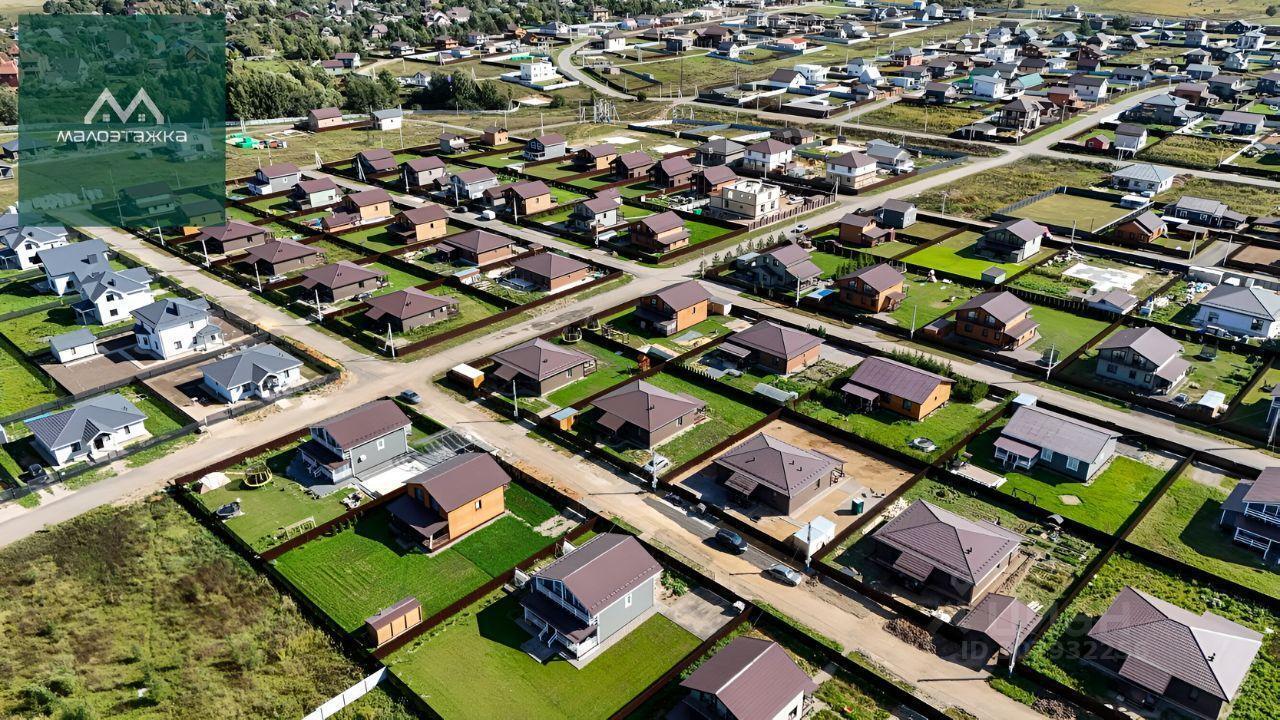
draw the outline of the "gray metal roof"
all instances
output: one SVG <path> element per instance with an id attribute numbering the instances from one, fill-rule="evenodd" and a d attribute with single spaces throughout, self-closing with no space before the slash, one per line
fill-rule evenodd
<path id="1" fill-rule="evenodd" d="M 72 331 L 54 336 L 50 340 L 50 346 L 53 351 L 62 351 L 91 344 L 96 342 L 96 336 L 89 330 L 83 327 Z"/>
<path id="2" fill-rule="evenodd" d="M 849 384 L 860 386 L 882 393 L 902 398 L 918 404 L 925 402 L 941 385 L 953 384 L 954 380 L 891 359 L 879 357 L 868 357 L 858 364 L 849 379 Z"/>
<path id="3" fill-rule="evenodd" d="M 978 584 L 1023 543 L 1022 536 L 986 521 L 974 521 L 934 505 L 924 500 L 918 500 L 871 534 L 876 540 L 896 549 L 927 566 L 968 582 Z"/>
<path id="4" fill-rule="evenodd" d="M 500 365 L 510 367 L 528 377 L 541 381 L 593 360 L 591 356 L 571 347 L 560 346 L 540 338 L 535 338 L 494 354 L 491 359 Z"/>
<path id="5" fill-rule="evenodd" d="M 232 388 L 248 383 L 258 384 L 271 375 L 277 375 L 288 370 L 301 367 L 302 362 L 272 345 L 264 344 L 240 350 L 232 355 L 201 366 L 203 377 L 214 381 L 224 388 Z"/>
<path id="6" fill-rule="evenodd" d="M 81 402 L 66 410 L 25 421 L 25 423 L 39 442 L 51 450 L 69 446 L 77 442 L 88 445 L 99 434 L 112 432 L 137 422 L 146 420 L 147 416 L 136 408 L 129 400 L 115 393 L 97 396 Z"/>
<path id="7" fill-rule="evenodd" d="M 743 474 L 789 497 L 796 496 L 843 463 L 818 451 L 796 447 L 763 433 L 757 433 L 715 459 L 716 464 L 734 473 Z"/>
<path id="8" fill-rule="evenodd" d="M 109 269 L 108 259 L 109 247 L 101 240 L 95 238 L 62 246 L 39 251 L 37 256 L 49 277 L 58 277 L 67 275 L 82 277 Z"/>
<path id="9" fill-rule="evenodd" d="M 605 532 L 595 537 L 536 573 L 536 577 L 560 581 L 587 611 L 589 615 L 594 615 L 653 577 L 661 573 L 662 567 L 633 536 Z"/>
<path id="10" fill-rule="evenodd" d="M 1207 611 L 1198 615 L 1132 587 L 1124 587 L 1088 633 L 1089 637 L 1125 655 L 1118 674 L 1158 694 L 1167 691 L 1170 678 L 1176 678 L 1223 701 L 1233 700 L 1262 644 L 1262 634 Z"/>
<path id="11" fill-rule="evenodd" d="M 1099 349 L 1118 349 L 1127 348 L 1159 367 L 1180 355 L 1183 350 L 1182 344 L 1152 326 L 1144 328 L 1128 328 L 1117 332 L 1098 345 Z"/>
<path id="12" fill-rule="evenodd" d="M 207 319 L 209 315 L 209 303 L 200 297 L 190 300 L 178 297 L 171 297 L 159 300 L 132 311 L 132 315 L 139 321 L 157 331 L 199 320 Z"/>
<path id="13" fill-rule="evenodd" d="M 1118 438 L 1120 434 L 1035 406 L 1023 406 L 1018 408 L 1001 432 L 1001 436 L 1010 438 L 1038 448 L 1046 448 L 1071 458 L 1094 463 L 1099 461 L 1110 440 Z"/>
<path id="14" fill-rule="evenodd" d="M 109 269 L 103 272 L 97 272 L 81 278 L 80 282 L 82 295 L 89 300 L 96 300 L 104 294 L 113 290 L 123 294 L 127 294 L 147 289 L 150 284 L 152 277 L 145 267 L 141 267 L 123 269 L 119 271 Z"/>
<path id="15" fill-rule="evenodd" d="M 756 351 L 779 357 L 790 358 L 798 356 L 823 343 L 821 338 L 802 331 L 776 324 L 766 320 L 755 324 L 751 327 L 736 333 L 732 336 L 732 342 Z"/>
<path id="16" fill-rule="evenodd" d="M 1126 166 L 1113 173 L 1112 177 L 1154 182 L 1162 182 L 1176 176 L 1175 172 L 1167 168 L 1147 163 L 1139 163 Z"/>
<path id="17" fill-rule="evenodd" d="M 778 643 L 766 639 L 740 635 L 705 661 L 681 683 L 681 687 L 713 695 L 719 699 L 734 720 L 771 720 L 777 717 L 797 695 L 812 693 L 816 688 L 814 681 L 798 666 Z"/>
<path id="18" fill-rule="evenodd" d="M 1226 310 L 1249 316 L 1273 320 L 1280 318 L 1280 294 L 1256 286 L 1244 287 L 1226 284 L 1222 284 L 1217 286 L 1203 297 L 1198 304 L 1202 306 Z"/>

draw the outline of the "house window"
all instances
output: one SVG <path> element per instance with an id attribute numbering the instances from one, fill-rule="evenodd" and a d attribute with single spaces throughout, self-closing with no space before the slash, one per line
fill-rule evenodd
<path id="1" fill-rule="evenodd" d="M 902 406 L 904 410 L 911 410 L 913 406 L 912 401 L 905 399 L 902 402 Z"/>
<path id="2" fill-rule="evenodd" d="M 174 349 L 180 349 L 182 348 L 182 344 L 181 340 L 178 340 L 174 342 Z"/>
<path id="3" fill-rule="evenodd" d="M 479 511 L 482 507 L 482 499 L 477 499 L 474 503 L 474 509 Z"/>
<path id="4" fill-rule="evenodd" d="M 376 444 L 378 450 L 380 451 L 385 449 L 385 439 L 379 438 Z"/>
<path id="5" fill-rule="evenodd" d="M 1065 466 L 1068 471 L 1076 471 L 1079 467 L 1080 463 L 1078 459 L 1074 458 L 1067 458 Z"/>
<path id="6" fill-rule="evenodd" d="M 1107 372 L 1110 374 L 1116 374 L 1118 367 L 1114 364 L 1107 364 Z"/>
<path id="7" fill-rule="evenodd" d="M 632 606 L 633 600 L 633 593 L 628 592 L 624 599 L 624 607 L 628 608 Z"/>
<path id="8" fill-rule="evenodd" d="M 1053 461 L 1054 453 L 1050 448 L 1045 447 L 1041 449 L 1040 455 L 1041 459 L 1047 462 Z"/>

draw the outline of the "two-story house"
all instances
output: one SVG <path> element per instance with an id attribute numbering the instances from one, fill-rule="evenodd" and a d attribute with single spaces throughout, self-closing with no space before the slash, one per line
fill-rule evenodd
<path id="1" fill-rule="evenodd" d="M 1280 467 L 1271 467 L 1263 470 L 1254 481 L 1243 480 L 1238 483 L 1221 506 L 1220 525 L 1230 534 L 1234 542 L 1261 552 L 1264 561 L 1273 563 L 1280 559 Z"/>
<path id="2" fill-rule="evenodd" d="M 410 420 L 393 400 L 378 400 L 337 415 L 310 429 L 310 439 L 300 446 L 290 467 L 290 473 L 308 483 L 317 482 L 336 485 L 351 481 L 367 479 L 399 461 L 410 452 L 408 440 L 411 429 Z"/>
<path id="3" fill-rule="evenodd" d="M 575 152 L 573 161 L 575 168 L 582 172 L 607 169 L 613 161 L 619 154 L 615 145 L 608 143 L 602 143 L 581 148 Z"/>
<path id="4" fill-rule="evenodd" d="M 259 168 L 255 171 L 254 176 L 248 183 L 248 188 L 251 194 L 258 195 L 267 195 L 286 191 L 292 189 L 302 178 L 300 169 L 292 163 L 278 163 Z"/>
<path id="5" fill-rule="evenodd" d="M 483 195 L 484 191 L 498 186 L 499 180 L 490 168 L 476 168 L 449 176 L 449 195 L 457 202 L 477 200 Z"/>
<path id="6" fill-rule="evenodd" d="M 392 223 L 387 226 L 388 233 L 394 242 L 409 244 L 428 241 L 442 237 L 448 232 L 447 213 L 443 207 L 434 203 L 427 203 L 419 207 L 407 209 L 397 214 Z"/>
<path id="7" fill-rule="evenodd" d="M 707 319 L 710 312 L 711 295 L 697 280 L 689 280 L 662 289 L 652 294 L 641 297 L 637 302 L 634 317 L 641 329 L 650 333 L 671 337 Z"/>
<path id="8" fill-rule="evenodd" d="M 745 281 L 759 288 L 777 289 L 788 291 L 801 292 L 816 285 L 823 275 L 822 270 L 812 260 L 808 252 L 794 243 L 787 243 L 761 254 L 750 253 L 735 260 L 735 273 Z"/>
<path id="9" fill-rule="evenodd" d="M 222 327 L 212 320 L 208 302 L 201 298 L 193 299 L 171 297 L 155 301 L 132 311 L 135 322 L 134 329 L 136 351 L 164 359 L 174 358 L 193 352 L 203 352 L 222 346 L 225 342 Z"/>
<path id="10" fill-rule="evenodd" d="M 39 254 L 43 251 L 66 246 L 71 243 L 67 227 L 55 225 L 47 225 L 39 226 L 18 224 L 18 213 L 6 213 L 0 220 L 0 268 L 23 270 L 35 268 L 40 264 Z"/>
<path id="11" fill-rule="evenodd" d="M 1002 263 L 1015 263 L 1022 262 L 1040 252 L 1042 241 L 1051 235 L 1047 228 L 1031 220 L 1023 219 L 1006 221 L 988 230 L 981 235 L 975 246 L 976 253 Z"/>
<path id="12" fill-rule="evenodd" d="M 60 296 L 79 291 L 81 280 L 90 275 L 110 271 L 108 246 L 101 240 L 96 238 L 38 251 L 37 258 L 45 273 L 45 284 L 49 291 Z"/>
<path id="13" fill-rule="evenodd" d="M 629 241 L 640 248 L 653 252 L 669 252 L 688 246 L 691 235 L 682 218 L 672 210 L 642 218 L 632 223 L 629 230 Z"/>
<path id="14" fill-rule="evenodd" d="M 878 165 L 875 159 L 864 153 L 850 151 L 825 161 L 825 175 L 828 182 L 850 189 L 856 189 L 868 186 L 876 182 L 878 175 Z"/>
<path id="15" fill-rule="evenodd" d="M 779 140 L 770 138 L 745 147 L 743 162 L 743 168 L 762 173 L 785 170 L 791 163 L 793 159 L 794 146 Z"/>
<path id="16" fill-rule="evenodd" d="M 861 268 L 836 279 L 839 302 L 854 308 L 873 313 L 890 312 L 898 308 L 906 297 L 903 289 L 905 277 L 888 263 L 879 263 Z"/>
<path id="17" fill-rule="evenodd" d="M 1030 315 L 1032 306 L 1008 291 L 994 291 L 981 294 L 967 301 L 954 311 L 954 331 L 958 336 L 999 349 L 1016 349 L 1030 342 L 1037 336 L 1039 324 Z"/>
<path id="18" fill-rule="evenodd" d="M 567 142 L 565 137 L 558 133 L 549 133 L 530 139 L 527 143 L 523 152 L 525 159 L 532 161 L 563 157 L 567 151 Z"/>
<path id="19" fill-rule="evenodd" d="M 534 628 L 537 640 L 554 652 L 574 662 L 576 667 L 594 658 L 603 645 L 638 626 L 642 618 L 655 611 L 657 583 L 663 569 L 633 536 L 605 532 L 596 536 L 532 575 L 520 600 L 525 622 Z"/>
<path id="20" fill-rule="evenodd" d="M 569 217 L 566 222 L 568 229 L 577 232 L 591 234 L 611 228 L 619 223 L 619 211 L 620 203 L 612 197 L 594 197 L 573 205 Z"/>
<path id="21" fill-rule="evenodd" d="M 1185 378 L 1190 366 L 1190 362 L 1181 357 L 1183 349 L 1181 343 L 1153 327 L 1140 328 L 1128 328 L 1117 332 L 1099 344 L 1095 370 L 1095 375 L 1101 379 L 1115 381 L 1144 392 L 1167 394 L 1173 391 Z"/>
<path id="22" fill-rule="evenodd" d="M 392 527 L 414 547 L 430 553 L 457 541 L 472 531 L 497 518 L 505 512 L 505 492 L 511 481 L 510 477 L 490 454 L 479 452 L 464 452 L 445 460 L 405 482 L 405 493 L 387 504 Z"/>
<path id="23" fill-rule="evenodd" d="M 755 178 L 740 178 L 717 189 L 711 197 L 709 207 L 721 214 L 738 218 L 757 219 L 776 212 L 780 209 L 782 191 L 780 186 Z"/>
<path id="24" fill-rule="evenodd" d="M 407 160 L 400 165 L 402 181 L 408 189 L 430 186 L 435 186 L 447 176 L 447 166 L 442 158 L 435 156 Z"/>
<path id="25" fill-rule="evenodd" d="M 133 310 L 151 303 L 155 297 L 150 285 L 152 277 L 145 267 L 118 270 L 110 269 L 85 276 L 80 283 L 80 300 L 72 307 L 83 322 L 108 325 L 125 321 Z"/>

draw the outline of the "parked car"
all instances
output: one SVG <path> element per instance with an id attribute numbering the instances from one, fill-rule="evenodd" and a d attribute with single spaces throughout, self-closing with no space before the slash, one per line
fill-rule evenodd
<path id="1" fill-rule="evenodd" d="M 767 569 L 764 573 L 777 581 L 790 586 L 799 586 L 803 581 L 803 575 L 799 572 L 783 564 L 774 564 Z"/>
<path id="2" fill-rule="evenodd" d="M 734 554 L 744 554 L 748 546 L 741 536 L 735 532 L 727 529 L 719 529 L 714 536 L 715 541 L 725 550 Z"/>
<path id="3" fill-rule="evenodd" d="M 401 400 L 409 404 L 415 405 L 419 404 L 422 400 L 421 396 L 415 391 L 408 389 L 401 391 L 399 396 Z"/>

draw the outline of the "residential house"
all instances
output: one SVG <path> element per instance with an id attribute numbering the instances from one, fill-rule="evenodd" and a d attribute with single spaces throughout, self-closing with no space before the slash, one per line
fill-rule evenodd
<path id="1" fill-rule="evenodd" d="M 1024 132 L 1032 131 L 1040 127 L 1042 119 L 1042 109 L 1040 103 L 1029 97 L 1024 97 L 1014 99 L 1002 106 L 998 118 L 998 124 L 1002 127 L 1015 129 Z"/>
<path id="2" fill-rule="evenodd" d="M 848 213 L 837 222 L 839 244 L 843 246 L 866 247 L 872 247 L 894 239 L 896 231 L 892 228 L 881 227 L 874 216 L 868 216 L 855 213 Z"/>
<path id="3" fill-rule="evenodd" d="M 445 178 L 447 174 L 447 168 L 445 162 L 440 157 L 432 156 L 408 160 L 400 164 L 402 181 L 408 189 L 434 185 Z"/>
<path id="4" fill-rule="evenodd" d="M 345 260 L 304 271 L 299 286 L 307 291 L 302 300 L 311 300 L 314 296 L 320 303 L 329 304 L 336 303 L 346 299 L 373 292 L 386 284 L 386 273 L 380 270 L 368 268 Z"/>
<path id="5" fill-rule="evenodd" d="M 315 180 L 301 180 L 293 188 L 288 196 L 290 205 L 297 210 L 309 210 L 323 208 L 337 203 L 341 195 L 339 188 L 330 177 L 323 177 Z"/>
<path id="6" fill-rule="evenodd" d="M 676 156 L 663 159 L 651 168 L 650 172 L 651 182 L 659 187 L 668 189 L 690 184 L 695 170 L 686 157 L 682 156 Z"/>
<path id="7" fill-rule="evenodd" d="M 447 254 L 453 261 L 472 265 L 483 266 L 506 259 L 518 253 L 518 248 L 514 239 L 477 229 L 446 237 L 436 246 L 437 251 Z"/>
<path id="8" fill-rule="evenodd" d="M 1115 333 L 1098 345 L 1098 355 L 1095 368 L 1095 375 L 1100 378 L 1121 383 L 1141 391 L 1159 394 L 1168 394 L 1184 380 L 1191 364 L 1181 356 L 1183 348 L 1181 343 L 1153 327 L 1140 328 L 1126 328 Z"/>
<path id="9" fill-rule="evenodd" d="M 364 180 L 394 171 L 397 167 L 397 162 L 391 151 L 384 148 L 373 148 L 358 152 L 353 160 L 358 179 Z"/>
<path id="10" fill-rule="evenodd" d="M 1015 349 L 1024 346 L 1037 336 L 1039 324 L 1029 316 L 1032 306 L 1008 291 L 994 291 L 981 294 L 967 301 L 954 311 L 954 330 L 960 337 L 987 345 L 997 349 Z"/>
<path id="11" fill-rule="evenodd" d="M 131 444 L 150 437 L 145 425 L 147 416 L 130 401 L 119 394 L 109 393 L 82 401 L 65 410 L 47 414 L 23 422 L 31 432 L 32 447 L 54 468 L 83 461 L 94 462 L 107 457 Z"/>
<path id="12" fill-rule="evenodd" d="M 874 212 L 878 224 L 883 227 L 897 229 L 904 229 L 914 224 L 917 218 L 917 209 L 913 203 L 897 199 L 888 199 Z"/>
<path id="13" fill-rule="evenodd" d="M 637 302 L 633 317 L 643 332 L 670 337 L 709 319 L 711 295 L 697 280 L 689 280 L 662 289 L 652 294 L 641 297 Z"/>
<path id="14" fill-rule="evenodd" d="M 343 122 L 343 116 L 341 111 L 335 107 L 329 107 L 310 110 L 305 121 L 306 128 L 312 132 L 316 132 L 341 126 Z"/>
<path id="15" fill-rule="evenodd" d="M 51 247 L 37 251 L 36 255 L 37 263 L 42 266 L 45 273 L 45 283 L 49 290 L 59 296 L 78 291 L 82 280 L 86 277 L 109 270 L 109 249 L 103 241 L 98 239 L 89 239 L 84 241 Z"/>
<path id="16" fill-rule="evenodd" d="M 1112 173 L 1110 177 L 1110 182 L 1113 187 L 1130 192 L 1151 196 L 1161 193 L 1171 188 L 1177 173 L 1168 168 L 1147 163 L 1136 163 L 1122 168 Z"/>
<path id="17" fill-rule="evenodd" d="M 51 337 L 49 341 L 50 351 L 57 363 L 64 364 L 95 356 L 99 353 L 97 338 L 92 331 L 85 327 Z"/>
<path id="18" fill-rule="evenodd" d="M 786 127 L 774 129 L 770 131 L 770 137 L 793 146 L 802 146 L 813 142 L 817 139 L 815 132 L 806 128 L 798 127 Z"/>
<path id="19" fill-rule="evenodd" d="M 1114 147 L 1118 150 L 1135 154 L 1147 144 L 1148 134 L 1144 126 L 1132 123 L 1120 123 L 1114 131 L 1115 142 Z"/>
<path id="20" fill-rule="evenodd" d="M 514 383 L 518 395 L 542 397 L 558 389 L 592 374 L 597 370 L 597 360 L 592 356 L 568 345 L 561 345 L 539 338 L 535 338 L 492 355 L 490 359 L 494 364 L 494 368 L 486 374 L 492 380 L 496 390 L 509 393 Z"/>
<path id="21" fill-rule="evenodd" d="M 1280 336 L 1280 294 L 1257 286 L 1242 287 L 1223 283 L 1215 287 L 1197 302 L 1198 307 L 1193 324 L 1201 328 L 1217 328 L 1236 335 L 1263 338 L 1274 338 Z"/>
<path id="22" fill-rule="evenodd" d="M 449 176 L 449 185 L 453 199 L 457 202 L 477 200 L 483 195 L 484 191 L 498 186 L 499 180 L 490 168 L 485 167 L 468 170 Z"/>
<path id="23" fill-rule="evenodd" d="M 1266 116 L 1256 113 L 1233 111 L 1225 111 L 1218 117 L 1217 126 L 1219 132 L 1236 135 L 1256 135 L 1264 129 Z"/>
<path id="24" fill-rule="evenodd" d="M 641 619 L 654 611 L 657 581 L 663 569 L 633 536 L 605 532 L 594 537 L 532 575 L 520 600 L 525 622 L 534 628 L 538 640 L 563 656 L 578 662 L 589 661 L 602 647 L 639 625 Z"/>
<path id="25" fill-rule="evenodd" d="M 323 252 L 318 248 L 291 240 L 273 240 L 252 248 L 240 258 L 240 262 L 249 266 L 260 277 L 270 278 L 309 267 L 322 259 Z"/>
<path id="26" fill-rule="evenodd" d="M 286 191 L 292 189 L 302 178 L 301 172 L 296 165 L 289 163 L 278 163 L 259 168 L 255 171 L 254 176 L 248 183 L 248 188 L 251 194 L 258 195 L 267 195 Z"/>
<path id="27" fill-rule="evenodd" d="M 509 140 L 509 134 L 507 129 L 494 126 L 489 126 L 484 129 L 480 136 L 479 143 L 491 147 L 497 147 L 506 144 Z"/>
<path id="28" fill-rule="evenodd" d="M 202 229 L 198 236 L 204 251 L 215 254 L 229 254 L 242 252 L 256 246 L 262 245 L 274 239 L 272 233 L 265 228 L 247 223 L 239 220 L 231 219 L 226 224 L 207 227 Z"/>
<path id="29" fill-rule="evenodd" d="M 402 126 L 404 114 L 402 110 L 398 108 L 389 108 L 374 111 L 370 113 L 370 123 L 372 128 L 381 131 L 386 131 L 399 130 Z"/>
<path id="30" fill-rule="evenodd" d="M 567 142 L 564 136 L 558 133 L 549 133 L 530 139 L 526 144 L 523 154 L 526 159 L 532 161 L 563 157 L 567 150 Z"/>
<path id="31" fill-rule="evenodd" d="M 310 438 L 299 447 L 289 473 L 309 483 L 315 481 L 330 485 L 341 485 L 349 482 L 368 479 L 398 462 L 410 452 L 408 441 L 412 422 L 392 400 L 377 400 L 339 414 L 310 429 Z"/>
<path id="32" fill-rule="evenodd" d="M 890 61 L 904 67 L 909 67 L 923 65 L 926 61 L 923 53 L 921 49 L 916 47 L 905 47 L 891 52 Z"/>
<path id="33" fill-rule="evenodd" d="M 764 217 L 779 210 L 782 192 L 780 186 L 754 178 L 740 178 L 735 181 L 718 188 L 711 197 L 709 207 L 719 213 L 741 218 L 755 219 Z"/>
<path id="34" fill-rule="evenodd" d="M 914 160 L 910 152 L 900 146 L 880 140 L 871 140 L 866 147 L 866 154 L 875 159 L 880 169 L 895 174 L 902 174 L 914 171 Z"/>
<path id="35" fill-rule="evenodd" d="M 776 88 L 784 88 L 790 90 L 798 89 L 806 84 L 806 79 L 801 73 L 793 69 L 781 68 L 777 68 L 772 73 L 763 83 Z"/>
<path id="36" fill-rule="evenodd" d="M 713 464 L 716 481 L 724 485 L 731 496 L 745 502 L 757 503 L 787 516 L 797 512 L 840 481 L 844 474 L 842 461 L 816 450 L 800 448 L 761 432 L 757 433 L 716 458 Z"/>
<path id="37" fill-rule="evenodd" d="M 646 178 L 654 164 L 653 157 L 642 151 L 631 151 L 617 156 L 611 162 L 612 172 L 615 178 L 621 180 Z"/>
<path id="38" fill-rule="evenodd" d="M 779 644 L 766 639 L 742 635 L 735 638 L 698 666 L 680 685 L 690 692 L 683 702 L 692 709 L 692 716 L 730 720 L 773 720 L 798 719 L 804 716 L 808 696 L 815 692 L 817 685 L 796 663 Z"/>
<path id="39" fill-rule="evenodd" d="M 460 302 L 454 297 L 432 295 L 416 288 L 411 287 L 371 297 L 363 302 L 368 309 L 363 313 L 365 318 L 379 335 L 389 330 L 393 333 L 404 333 L 416 328 L 445 321 L 458 315 Z"/>
<path id="40" fill-rule="evenodd" d="M 583 282 L 590 276 L 591 266 L 571 257 L 552 252 L 543 252 L 518 259 L 512 265 L 512 271 L 505 281 L 517 283 L 523 288 L 546 292 L 552 292 Z"/>
<path id="41" fill-rule="evenodd" d="M 695 154 L 694 163 L 700 166 L 735 166 L 743 160 L 745 155 L 745 146 L 724 138 L 718 138 L 704 143 L 695 148 Z M 1275 74 L 1280 77 L 1280 72 Z"/>
<path id="42" fill-rule="evenodd" d="M 450 132 L 445 132 L 440 134 L 437 140 L 438 149 L 441 154 L 450 155 L 465 152 L 470 148 L 466 137 Z"/>
<path id="43" fill-rule="evenodd" d="M 737 173 L 728 165 L 715 165 L 704 168 L 695 174 L 694 181 L 694 192 L 699 195 L 708 196 L 714 196 L 727 187 L 731 186 L 740 179 Z"/>
<path id="44" fill-rule="evenodd" d="M 1085 662 L 1107 675 L 1118 687 L 1118 693 L 1134 705 L 1157 712 L 1208 720 L 1214 720 L 1227 714 L 1226 708 L 1238 694 L 1263 643 L 1264 635 L 1208 611 L 1198 615 L 1128 585 L 1121 590 L 1105 613 L 1099 617 L 1087 634 Z"/>
<path id="45" fill-rule="evenodd" d="M 70 242 L 69 232 L 66 227 L 59 225 L 46 225 L 42 226 L 18 224 L 18 213 L 7 213 L 0 217 L 0 268 L 19 270 L 30 270 L 40 265 L 40 252 L 67 246 Z"/>
<path id="46" fill-rule="evenodd" d="M 1255 92 L 1259 95 L 1275 95 L 1280 94 L 1280 72 L 1273 71 L 1265 74 L 1259 77 L 1255 85 Z"/>
<path id="47" fill-rule="evenodd" d="M 164 181 L 156 181 L 124 188 L 119 193 L 123 212 L 140 223 L 151 222 L 151 218 L 158 218 L 163 215 L 174 212 L 178 206 L 178 200 Z"/>
<path id="48" fill-rule="evenodd" d="M 1042 616 L 1022 602 L 1011 596 L 990 591 L 954 624 L 963 631 L 1007 657 L 1014 658 L 1021 654 L 1033 633 L 1040 623 Z"/>
<path id="49" fill-rule="evenodd" d="M 120 270 L 109 269 L 86 276 L 80 280 L 80 301 L 71 307 L 83 322 L 109 325 L 126 320 L 131 312 L 152 302 L 155 298 L 150 286 L 152 278 L 146 268 L 139 267 Z"/>
<path id="50" fill-rule="evenodd" d="M 1138 243 L 1144 243 L 1151 242 L 1167 234 L 1167 226 L 1161 217 L 1148 210 L 1118 225 L 1115 230 L 1115 237 L 1123 242 Z"/>
<path id="51" fill-rule="evenodd" d="M 771 374 L 786 375 L 802 370 L 820 358 L 824 340 L 813 335 L 768 321 L 761 321 L 750 327 L 735 333 L 716 350 L 720 352 L 764 369 Z"/>
<path id="52" fill-rule="evenodd" d="M 700 399 L 662 389 L 644 380 L 636 380 L 619 387 L 592 402 L 592 406 L 600 412 L 595 424 L 604 439 L 613 444 L 626 443 L 645 449 L 652 449 L 681 431 L 692 427 L 705 416 L 706 403 Z"/>
<path id="53" fill-rule="evenodd" d="M 229 356 L 200 366 L 203 387 L 213 396 L 225 403 L 234 403 L 247 398 L 269 399 L 303 382 L 303 362 L 270 344 L 260 344 L 240 350 Z"/>
<path id="54" fill-rule="evenodd" d="M 785 170 L 792 162 L 794 146 L 772 138 L 746 146 L 742 165 L 747 169 L 762 173 Z"/>
<path id="55" fill-rule="evenodd" d="M 573 161 L 576 168 L 581 171 L 606 170 L 618 155 L 617 148 L 612 144 L 604 143 L 581 148 L 575 152 Z"/>
<path id="56" fill-rule="evenodd" d="M 1208 86 L 1210 93 L 1224 101 L 1234 101 L 1239 94 L 1247 88 L 1244 76 L 1233 74 L 1220 74 L 1208 80 Z"/>
<path id="57" fill-rule="evenodd" d="M 135 347 L 140 352 L 164 359 L 169 359 L 193 352 L 204 352 L 221 346 L 225 343 L 223 330 L 211 317 L 209 303 L 202 298 L 190 299 L 171 297 L 158 300 L 133 310 Z"/>
<path id="58" fill-rule="evenodd" d="M 878 165 L 875 159 L 863 153 L 851 151 L 835 157 L 830 157 L 824 161 L 827 181 L 846 188 L 855 189 L 863 188 L 876 182 L 878 177 Z"/>
<path id="59" fill-rule="evenodd" d="M 971 603 L 991 589 L 1009 567 L 1014 556 L 1025 541 L 1022 536 L 986 520 L 974 521 L 923 500 L 917 500 L 871 533 L 873 560 L 889 569 L 911 588 L 936 592 L 964 603 Z"/>
<path id="60" fill-rule="evenodd" d="M 506 188 L 503 192 L 505 204 L 513 214 L 518 217 L 526 216 L 552 209 L 556 203 L 549 187 L 541 180 L 525 182 L 516 183 Z"/>
<path id="61" fill-rule="evenodd" d="M 836 279 L 839 301 L 846 305 L 873 313 L 887 312 L 897 309 L 905 297 L 903 290 L 905 277 L 888 263 L 879 263 L 861 268 Z"/>
<path id="62" fill-rule="evenodd" d="M 1209 105 L 1215 103 L 1216 99 L 1209 91 L 1206 83 L 1200 83 L 1184 82 L 1178 84 L 1172 93 L 1173 97 L 1181 99 L 1192 105 Z"/>
<path id="63" fill-rule="evenodd" d="M 428 203 L 421 206 L 407 209 L 398 213 L 387 227 L 388 234 L 393 241 L 405 244 L 411 244 L 440 238 L 448 233 L 447 213 L 443 207 L 434 203 Z"/>
<path id="64" fill-rule="evenodd" d="M 1067 79 L 1067 87 L 1076 93 L 1080 100 L 1093 103 L 1099 103 L 1106 99 L 1109 87 L 1107 78 L 1100 76 L 1077 74 Z"/>
<path id="65" fill-rule="evenodd" d="M 569 217 L 565 223 L 570 231 L 592 234 L 611 228 L 619 223 L 619 202 L 611 197 L 594 197 L 573 205 Z"/>
<path id="66" fill-rule="evenodd" d="M 452 456 L 405 482 L 405 492 L 386 505 L 391 525 L 413 547 L 432 552 L 460 539 L 472 531 L 501 516 L 506 511 L 505 492 L 511 481 L 510 477 L 490 454 L 479 452 L 465 452 Z"/>
<path id="67" fill-rule="evenodd" d="M 1272 552 L 1280 551 L 1280 467 L 1271 467 L 1263 470 L 1254 481 L 1243 480 L 1238 483 L 1221 506 L 1219 525 L 1230 533 L 1234 542 L 1261 552 L 1264 561 L 1274 563 L 1276 559 Z"/>
<path id="68" fill-rule="evenodd" d="M 1009 470 L 1028 470 L 1035 467 L 1043 467 L 1082 482 L 1091 480 L 1112 458 L 1120 434 L 1032 405 L 1018 407 L 994 443 L 994 458 Z"/>
<path id="69" fill-rule="evenodd" d="M 392 217 L 392 200 L 387 191 L 381 188 L 374 188 L 357 192 L 344 196 L 334 214 L 349 214 L 355 217 L 355 224 L 363 224 L 375 222 Z"/>
<path id="70" fill-rule="evenodd" d="M 870 356 L 861 361 L 841 389 L 853 407 L 865 412 L 884 409 L 916 421 L 922 420 L 949 400 L 955 380 L 888 358 Z"/>
<path id="71" fill-rule="evenodd" d="M 798 245 L 790 242 L 763 253 L 744 255 L 736 260 L 737 272 L 744 280 L 759 288 L 776 289 L 799 292 L 816 285 L 822 277 L 822 271 L 811 259 L 809 253 Z"/>
<path id="72" fill-rule="evenodd" d="M 645 250 L 661 253 L 677 250 L 689 245 L 691 235 L 682 218 L 672 210 L 642 218 L 631 223 L 629 230 L 629 242 Z"/>
<path id="73" fill-rule="evenodd" d="M 1018 263 L 1023 262 L 1040 252 L 1043 241 L 1051 237 L 1049 230 L 1044 226 L 1029 219 L 1019 219 L 1006 221 L 984 232 L 976 242 L 975 249 L 978 254 L 1002 263 Z"/>
<path id="74" fill-rule="evenodd" d="M 1226 229 L 1235 229 L 1248 219 L 1245 215 L 1231 210 L 1228 205 L 1220 201 L 1185 195 L 1174 203 L 1166 206 L 1163 211 L 1167 222 L 1169 218 L 1180 220 L 1184 223 L 1203 228 Z"/>

